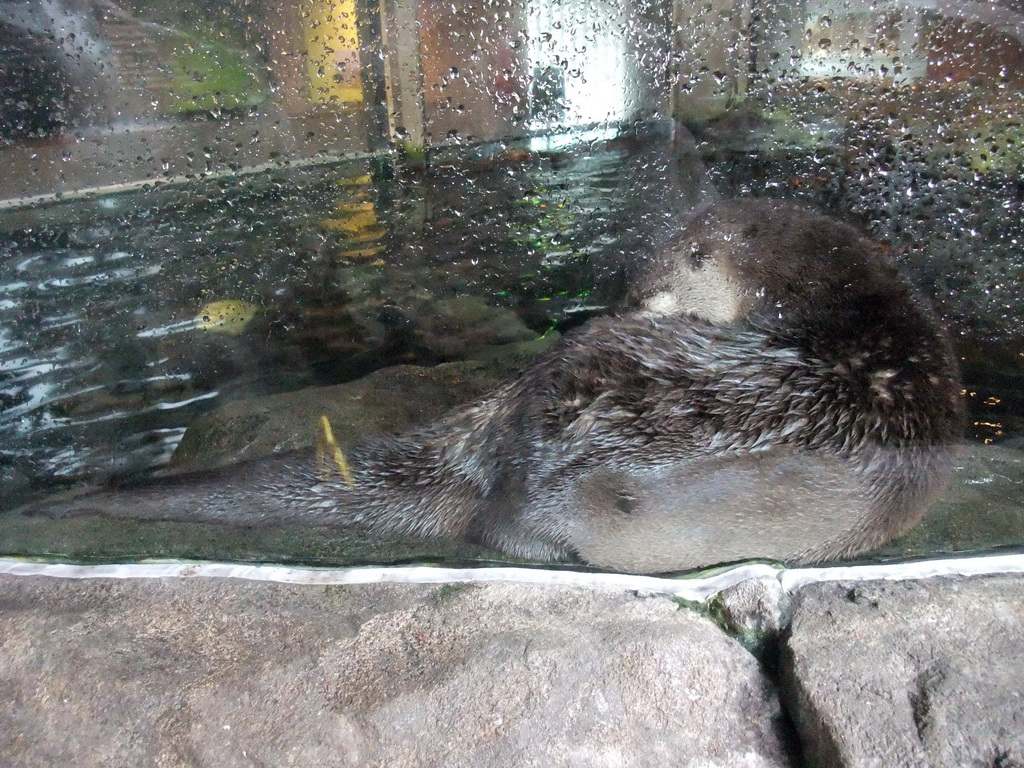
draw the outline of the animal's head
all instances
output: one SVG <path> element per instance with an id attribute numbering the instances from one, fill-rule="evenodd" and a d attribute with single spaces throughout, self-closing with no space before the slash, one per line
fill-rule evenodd
<path id="1" fill-rule="evenodd" d="M 806 207 L 777 201 L 749 199 L 719 202 L 702 209 L 687 223 L 668 252 L 641 263 L 633 274 L 629 300 L 632 307 L 648 315 L 691 314 L 714 323 L 730 323 L 755 315 L 806 318 L 824 313 L 862 297 L 884 293 L 902 282 L 882 255 L 882 249 L 851 226 Z"/>

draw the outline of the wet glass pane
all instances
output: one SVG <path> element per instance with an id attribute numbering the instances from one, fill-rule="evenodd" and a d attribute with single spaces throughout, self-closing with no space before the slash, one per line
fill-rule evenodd
<path id="1" fill-rule="evenodd" d="M 692 214 L 719 199 L 761 197 L 810 203 L 879 241 L 948 327 L 962 369 L 967 428 L 950 487 L 918 527 L 858 558 L 930 556 L 1024 546 L 1021 298 L 1023 19 L 1013 3 L 730 2 L 479 0 L 470 3 L 345 0 L 180 0 L 160 6 L 129 0 L 51 0 L 0 3 L 0 290 L 0 554 L 92 560 L 197 557 L 337 564 L 501 558 L 470 525 L 456 544 L 418 536 L 430 526 L 396 526 L 399 542 L 337 524 L 322 505 L 272 526 L 256 526 L 276 497 L 334 484 L 342 497 L 364 476 L 359 445 L 368 436 L 439 424 L 430 450 L 457 454 L 466 422 L 444 415 L 535 365 L 547 383 L 561 381 L 549 364 L 594 318 L 634 311 L 638 275 L 667 260 Z M 476 452 L 440 483 L 452 489 L 491 465 L 480 505 L 521 510 L 544 500 L 542 488 L 520 487 L 533 466 L 515 450 L 536 438 L 513 413 L 494 445 Z M 217 518 L 221 498 L 256 516 L 221 524 L 158 520 L 145 491 L 192 471 L 217 472 L 203 514 Z M 55 494 L 126 483 L 143 485 L 77 516 L 36 515 Z M 284 481 L 246 463 L 293 452 L 310 457 Z M 382 478 L 426 462 L 418 442 L 387 461 Z M 410 479 L 403 505 L 430 507 L 429 483 Z M 609 490 L 616 514 L 628 514 L 632 495 Z M 742 488 L 719 478 L 708 485 L 723 499 Z M 578 399 L 605 402 L 580 379 Z M 442 515 L 460 515 L 457 493 Z"/>

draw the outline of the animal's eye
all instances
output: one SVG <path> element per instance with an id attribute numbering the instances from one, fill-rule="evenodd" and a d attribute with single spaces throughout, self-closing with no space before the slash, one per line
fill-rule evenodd
<path id="1" fill-rule="evenodd" d="M 690 245 L 689 258 L 692 267 L 699 267 L 703 266 L 705 262 L 709 260 L 710 255 L 703 250 L 700 245 L 694 243 Z"/>

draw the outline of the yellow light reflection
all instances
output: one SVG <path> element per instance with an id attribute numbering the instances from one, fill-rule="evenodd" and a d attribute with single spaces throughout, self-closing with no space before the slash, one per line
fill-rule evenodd
<path id="1" fill-rule="evenodd" d="M 313 102 L 321 104 L 350 104 L 364 101 L 360 74 L 359 43 L 355 0 L 313 0 L 304 9 L 302 17 L 306 55 L 306 66 Z"/>

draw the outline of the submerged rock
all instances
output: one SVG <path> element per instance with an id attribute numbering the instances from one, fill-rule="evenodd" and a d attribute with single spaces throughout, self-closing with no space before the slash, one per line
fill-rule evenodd
<path id="1" fill-rule="evenodd" d="M 190 426 L 172 458 L 172 469 L 189 471 L 204 470 L 285 451 L 315 447 L 319 417 L 327 415 L 337 440 L 344 447 L 367 435 L 395 432 L 439 417 L 449 409 L 485 393 L 497 383 L 510 376 L 559 338 L 555 332 L 542 339 L 482 349 L 472 360 L 440 364 L 432 367 L 403 365 L 381 369 L 355 381 L 329 387 L 317 387 L 286 393 L 233 401 L 197 419 Z"/>

